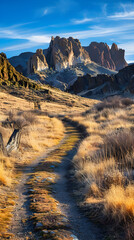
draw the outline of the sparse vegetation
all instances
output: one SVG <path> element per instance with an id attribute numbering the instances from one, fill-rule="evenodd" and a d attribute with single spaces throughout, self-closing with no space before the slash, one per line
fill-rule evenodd
<path id="1" fill-rule="evenodd" d="M 106 221 L 115 225 L 117 233 L 117 226 L 122 228 L 127 239 L 133 239 L 134 236 L 132 228 L 132 224 L 134 225 L 134 182 L 133 183 L 134 175 L 133 169 L 134 167 L 134 146 L 133 127 L 134 103 L 132 99 L 118 97 L 110 98 L 96 105 L 85 114 L 74 119 L 85 126 L 89 135 L 82 143 L 79 148 L 77 155 L 74 158 L 74 165 L 76 170 L 75 175 L 79 183 L 79 188 L 83 196 L 80 201 L 80 205 L 84 207 L 84 210 L 86 205 L 86 215 L 89 210 L 89 216 L 93 216 L 94 220 L 100 221 L 101 223 Z M 117 239 L 121 238 L 118 234 Z"/>
<path id="2" fill-rule="evenodd" d="M 113 108 L 115 109 L 122 108 L 129 106 L 132 104 L 134 104 L 134 100 L 133 100 L 129 98 L 122 98 L 119 96 L 115 96 L 113 97 L 109 97 L 102 102 L 96 105 L 96 109 L 99 111 L 101 111 L 106 108 L 110 109 Z"/>

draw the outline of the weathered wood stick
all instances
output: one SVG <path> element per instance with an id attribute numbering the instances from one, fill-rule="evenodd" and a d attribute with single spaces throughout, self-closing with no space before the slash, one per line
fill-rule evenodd
<path id="1" fill-rule="evenodd" d="M 14 129 L 14 130 L 11 136 L 10 137 L 6 147 L 7 152 L 9 153 L 13 150 L 17 150 L 19 146 L 20 143 L 21 131 L 20 129 Z"/>

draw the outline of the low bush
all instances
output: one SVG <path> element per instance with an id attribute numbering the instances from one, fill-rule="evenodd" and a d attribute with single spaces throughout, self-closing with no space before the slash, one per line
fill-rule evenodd
<path id="1" fill-rule="evenodd" d="M 122 108 L 132 105 L 130 104 L 134 104 L 134 101 L 132 99 L 128 98 L 122 98 L 119 96 L 113 96 L 115 97 L 110 97 L 106 99 L 105 99 L 100 103 L 96 105 L 96 109 L 99 111 L 101 111 L 106 108 L 110 108 L 108 109 L 114 108 L 114 109 L 118 108 Z"/>

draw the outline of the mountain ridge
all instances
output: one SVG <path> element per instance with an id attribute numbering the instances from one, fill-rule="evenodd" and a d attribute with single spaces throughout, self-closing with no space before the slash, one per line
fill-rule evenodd
<path id="1" fill-rule="evenodd" d="M 44 62 L 46 61 L 49 67 L 54 69 L 58 71 L 62 71 L 62 69 L 69 67 L 78 63 L 89 63 L 92 61 L 104 67 L 108 68 L 112 70 L 119 70 L 126 66 L 127 66 L 127 64 L 125 60 L 125 50 L 122 49 L 118 49 L 118 47 L 114 42 L 111 48 L 105 43 L 100 43 L 92 42 L 89 46 L 85 47 L 82 47 L 80 41 L 71 37 L 67 38 L 60 38 L 58 35 L 56 38 L 52 37 L 50 44 L 48 49 L 46 49 L 42 50 L 45 57 L 46 58 Z M 21 72 L 26 76 L 28 72 L 29 75 L 33 71 L 29 72 L 28 67 L 29 63 L 28 63 L 33 56 L 38 55 L 37 53 L 28 52 L 24 52 L 17 56 L 9 58 L 10 63 L 20 72 Z M 37 66 L 36 62 L 34 65 L 36 70 L 37 70 L 36 66 Z M 43 61 L 39 63 L 43 66 Z M 46 65 L 46 63 L 44 68 L 45 70 Z"/>

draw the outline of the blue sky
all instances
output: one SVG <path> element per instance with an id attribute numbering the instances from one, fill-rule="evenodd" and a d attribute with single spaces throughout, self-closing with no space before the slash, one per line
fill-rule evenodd
<path id="1" fill-rule="evenodd" d="M 2 51 L 6 53 L 8 57 L 20 54 L 21 52 L 28 51 L 34 51 L 38 48 L 47 48 L 50 42 L 51 36 L 56 36 L 67 37 L 71 36 L 75 38 L 79 38 L 83 46 L 89 45 L 91 41 L 105 42 L 110 45 L 114 42 L 118 44 L 118 46 L 126 50 L 126 58 L 128 62 L 134 62 L 134 0 L 92 0 L 44 0 L 25 0 L 21 1 L 17 0 L 3 0 L 0 4 L 1 8 L 0 37 L 0 52 Z"/>

